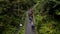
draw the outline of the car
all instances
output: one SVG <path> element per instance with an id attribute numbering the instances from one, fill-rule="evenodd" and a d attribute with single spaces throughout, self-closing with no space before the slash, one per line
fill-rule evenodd
<path id="1" fill-rule="evenodd" d="M 34 25 L 30 26 L 32 27 L 32 31 L 35 31 L 35 26 Z"/>
<path id="2" fill-rule="evenodd" d="M 32 21 L 31 24 L 32 31 L 35 31 L 35 26 Z"/>
<path id="3" fill-rule="evenodd" d="M 29 21 L 30 23 L 34 20 L 33 19 L 32 17 L 29 17 Z"/>

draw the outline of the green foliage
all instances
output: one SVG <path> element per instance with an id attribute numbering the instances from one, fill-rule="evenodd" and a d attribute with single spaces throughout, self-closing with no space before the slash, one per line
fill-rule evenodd
<path id="1" fill-rule="evenodd" d="M 40 1 L 40 5 L 36 8 L 34 13 L 36 28 L 37 26 L 37 31 L 38 33 L 36 34 L 60 34 L 59 32 L 60 30 L 59 29 L 60 27 L 58 27 L 60 21 L 58 20 L 60 20 L 59 16 L 60 18 L 60 13 L 59 15 L 60 11 L 60 7 L 59 9 L 60 4 L 56 2 L 58 0 L 53 1 L 55 0 L 48 0 L 50 1 L 46 0 L 47 1 L 42 0 L 44 1 Z"/>
<path id="2" fill-rule="evenodd" d="M 0 0 L 0 34 L 14 34 L 15 31 L 17 26 L 18 26 L 20 22 L 20 20 L 23 25 L 23 28 L 22 26 L 18 33 L 19 34 L 24 34 L 24 26 L 26 15 L 27 10 L 31 7 L 33 6 L 39 1 L 40 3 L 37 7 L 33 9 L 34 11 L 35 24 L 37 28 L 37 34 L 60 34 L 60 24 L 59 26 L 60 22 L 59 24 L 60 20 L 60 1 L 59 0 Z M 19 13 L 18 11 L 19 8 Z M 19 7 L 18 8 L 18 6 L 19 6 Z M 18 14 L 19 14 L 19 15 L 18 16 Z"/>
<path id="3" fill-rule="evenodd" d="M 23 24 L 23 27 L 20 29 L 20 31 L 18 32 L 18 34 L 20 33 L 23 34 L 22 32 L 24 32 L 24 23 L 25 23 L 25 18 L 26 18 L 26 12 L 30 7 L 33 6 L 35 2 L 34 1 L 30 1 L 30 0 L 26 1 L 26 0 L 0 0 L 0 2 L 1 4 L 0 4 L 0 34 L 14 34 L 15 31 L 17 26 L 20 24 L 20 21 Z M 20 10 L 18 11 L 18 9 Z M 18 14 L 20 14 L 18 15 Z M 21 31 L 23 31 L 21 32 Z M 19 6 L 19 7 L 18 6 Z M 22 29 L 23 28 L 23 29 Z"/>

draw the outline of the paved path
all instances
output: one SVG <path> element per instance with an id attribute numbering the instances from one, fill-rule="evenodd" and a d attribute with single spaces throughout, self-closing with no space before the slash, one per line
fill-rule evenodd
<path id="1" fill-rule="evenodd" d="M 33 21 L 30 23 L 29 17 L 27 15 L 26 19 L 25 30 L 25 34 L 36 34 L 36 31 L 33 31 L 31 26 L 33 25 L 31 24 Z M 28 11 L 29 12 L 32 10 Z M 33 23 L 33 24 L 34 24 L 35 23 Z"/>

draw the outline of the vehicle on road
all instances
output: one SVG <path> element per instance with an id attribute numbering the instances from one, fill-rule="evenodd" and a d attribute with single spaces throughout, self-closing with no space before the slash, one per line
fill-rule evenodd
<path id="1" fill-rule="evenodd" d="M 31 24 L 32 31 L 35 31 L 35 26 L 32 21 Z"/>

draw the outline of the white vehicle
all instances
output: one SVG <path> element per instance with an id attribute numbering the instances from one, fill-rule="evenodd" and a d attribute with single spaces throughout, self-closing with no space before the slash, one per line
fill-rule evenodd
<path id="1" fill-rule="evenodd" d="M 31 25 L 32 31 L 35 31 L 35 26 L 33 22 L 31 22 Z"/>
<path id="2" fill-rule="evenodd" d="M 34 25 L 32 21 L 31 24 L 32 25 Z"/>

